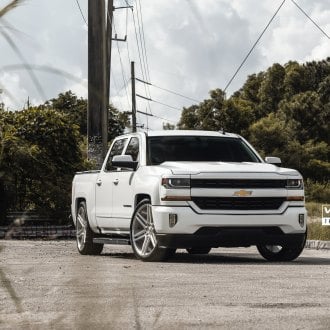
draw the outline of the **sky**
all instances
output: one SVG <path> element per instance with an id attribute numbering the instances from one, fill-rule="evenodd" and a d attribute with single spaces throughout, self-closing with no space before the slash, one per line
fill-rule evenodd
<path id="1" fill-rule="evenodd" d="M 126 0 L 134 9 L 115 9 L 114 14 L 114 30 L 119 38 L 127 37 L 127 42 L 113 42 L 112 52 L 110 101 L 121 111 L 131 111 L 130 61 L 136 62 L 136 77 L 149 82 L 151 86 L 136 82 L 137 94 L 151 98 L 153 102 L 137 97 L 137 109 L 154 116 L 137 115 L 138 124 L 149 129 L 161 129 L 164 122 L 175 124 L 179 120 L 182 107 L 187 107 L 208 98 L 210 89 L 224 88 L 283 0 Z M 31 105 L 37 105 L 55 97 L 60 93 L 70 90 L 82 97 L 87 97 L 87 63 L 88 27 L 84 20 L 88 18 L 88 0 L 27 0 L 5 15 L 0 23 L 0 99 L 10 111 L 25 108 L 29 97 Z M 242 86 L 249 75 L 265 70 L 274 63 L 284 64 L 291 60 L 301 62 L 324 59 L 330 56 L 330 41 L 290 0 L 286 0 L 275 18 L 240 71 L 227 90 L 227 97 Z M 330 32 L 330 0 L 294 0 L 329 36 Z M 114 0 L 114 7 L 125 6 L 125 0 Z M 0 8 L 8 4 L 10 0 L 0 0 Z M 8 40 L 8 35 L 18 49 L 19 54 Z M 143 46 L 139 42 L 141 36 L 145 36 Z M 172 91 L 187 97 L 182 97 L 163 89 Z M 79 11 L 78 2 L 83 14 Z"/>

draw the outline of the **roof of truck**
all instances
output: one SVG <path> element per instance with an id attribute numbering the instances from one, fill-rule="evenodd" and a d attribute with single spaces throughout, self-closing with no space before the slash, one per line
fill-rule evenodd
<path id="1" fill-rule="evenodd" d="M 218 136 L 233 137 L 238 137 L 238 135 L 236 134 L 221 131 L 221 132 L 212 131 L 192 130 L 161 130 L 159 131 L 150 131 L 146 132 L 147 136 L 153 137 L 154 136 L 213 136 L 220 137 Z"/>

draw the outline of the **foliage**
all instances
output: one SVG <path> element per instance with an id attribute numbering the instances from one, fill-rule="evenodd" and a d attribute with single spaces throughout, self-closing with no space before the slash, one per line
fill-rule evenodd
<path id="1" fill-rule="evenodd" d="M 61 94 L 56 98 L 50 100 L 40 106 L 21 111 L 11 112 L 0 110 L 0 214 L 4 215 L 7 210 L 24 211 L 33 210 L 50 215 L 61 211 L 70 212 L 71 183 L 75 172 L 90 168 L 91 164 L 86 160 L 87 106 L 87 100 L 79 98 L 70 91 Z M 129 122 L 127 114 L 121 113 L 110 104 L 109 109 L 109 140 L 123 133 L 125 127 Z"/>
<path id="2" fill-rule="evenodd" d="M 33 108 L 28 110 L 7 114 L 2 113 L 1 132 L 1 153 L 0 164 L 1 180 L 6 196 L 7 207 L 16 210 L 40 210 L 49 214 L 68 207 L 70 203 L 70 186 L 74 173 L 83 167 L 83 160 L 79 145 L 80 137 L 77 126 L 71 123 L 67 116 L 53 110 L 44 110 Z"/>
<path id="3" fill-rule="evenodd" d="M 330 183 L 329 181 L 321 182 L 317 182 L 307 179 L 305 182 L 305 189 L 306 201 L 310 202 L 329 203 L 330 199 Z"/>
<path id="4" fill-rule="evenodd" d="M 46 102 L 38 108 L 47 109 L 53 109 L 59 112 L 64 113 L 69 116 L 69 120 L 79 126 L 80 133 L 83 135 L 87 135 L 87 107 L 88 103 L 86 99 L 79 98 L 70 90 L 64 93 L 60 93 L 57 98 L 54 98 Z M 116 108 L 109 104 L 108 109 L 108 129 L 109 127 L 108 136 L 109 142 L 119 135 L 123 133 L 125 127 L 129 126 L 129 121 L 128 114 L 126 113 L 119 112 Z"/>
<path id="5" fill-rule="evenodd" d="M 312 240 L 330 241 L 330 227 L 328 226 L 323 226 L 321 222 L 320 221 L 308 223 L 308 234 L 307 239 Z"/>
<path id="6" fill-rule="evenodd" d="M 250 140 L 263 157 L 271 155 L 281 157 L 284 166 L 296 168 L 307 178 L 321 182 L 328 182 L 330 175 L 330 165 L 329 160 L 330 150 L 329 146 L 330 136 L 329 132 L 330 112 L 330 57 L 325 60 L 301 64 L 291 61 L 283 66 L 276 63 L 264 72 L 250 75 L 241 89 L 234 93 L 230 98 L 226 100 L 223 92 L 219 89 L 210 92 L 210 98 L 198 104 L 183 109 L 181 118 L 178 124 L 179 129 L 202 129 L 219 131 L 223 129 L 243 135 Z M 328 185 L 325 190 L 330 190 Z"/>
<path id="7" fill-rule="evenodd" d="M 306 206 L 305 204 L 307 211 L 308 216 L 310 220 L 310 221 L 314 221 L 316 219 L 320 219 L 322 215 L 322 203 L 314 202 L 310 202 L 306 201 Z"/>

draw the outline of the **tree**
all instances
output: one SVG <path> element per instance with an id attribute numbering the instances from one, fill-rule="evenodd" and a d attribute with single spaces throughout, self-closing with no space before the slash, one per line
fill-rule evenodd
<path id="1" fill-rule="evenodd" d="M 285 69 L 281 65 L 276 63 L 266 71 L 261 83 L 259 91 L 259 97 L 260 101 L 259 106 L 259 110 L 260 116 L 264 116 L 268 114 L 277 110 L 279 102 L 282 100 L 284 92 L 284 87 Z"/>
<path id="2" fill-rule="evenodd" d="M 175 125 L 171 124 L 168 122 L 164 123 L 163 123 L 162 127 L 163 125 L 163 130 L 173 130 L 175 129 Z"/>
<path id="3" fill-rule="evenodd" d="M 38 210 L 48 214 L 65 210 L 69 213 L 70 207 L 70 196 L 72 179 L 76 171 L 86 168 L 79 145 L 81 139 L 77 125 L 72 124 L 67 116 L 55 110 L 32 108 L 21 112 L 12 113 L 9 119 L 7 114 L 1 124 L 1 138 L 0 143 L 1 149 L 0 170 L 10 208 L 14 210 Z"/>
<path id="4" fill-rule="evenodd" d="M 79 126 L 80 133 L 85 136 L 87 136 L 87 100 L 83 98 L 79 98 L 70 90 L 64 93 L 60 93 L 57 98 L 54 98 L 46 102 L 38 107 L 45 109 L 52 109 L 67 115 L 72 123 Z M 129 126 L 130 121 L 127 113 L 123 113 L 118 111 L 111 103 L 108 107 L 108 116 L 109 120 L 108 129 L 108 140 L 111 141 L 117 136 L 124 132 L 125 128 Z"/>

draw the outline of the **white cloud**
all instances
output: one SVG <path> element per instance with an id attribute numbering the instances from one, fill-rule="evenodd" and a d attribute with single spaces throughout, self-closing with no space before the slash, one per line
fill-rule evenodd
<path id="1" fill-rule="evenodd" d="M 200 100 L 207 98 L 209 90 L 225 86 L 277 8 L 283 0 L 170 0 L 141 0 L 147 51 L 149 63 L 151 82 L 157 85 Z M 87 80 L 87 35 L 86 26 L 74 1 L 60 0 L 53 1 L 33 0 L 7 14 L 7 21 L 27 35 L 13 33 L 13 38 L 22 51 L 28 63 L 35 65 L 43 65 L 60 69 L 69 75 L 59 75 L 48 72 L 35 71 L 37 76 L 46 93 L 47 98 L 52 98 L 70 88 L 80 96 L 88 96 L 84 84 Z M 329 41 L 290 1 L 286 1 L 278 15 L 229 88 L 229 94 L 241 87 L 248 74 L 264 70 L 275 62 L 284 63 L 290 60 L 302 61 L 322 59 L 330 55 Z M 130 83 L 126 91 L 122 88 L 130 78 L 130 66 L 127 50 L 129 48 L 130 59 L 136 61 L 136 76 L 142 78 L 131 12 L 128 11 L 128 24 L 127 29 L 128 43 L 117 43 L 122 57 L 120 62 L 116 41 L 112 45 L 112 82 L 111 101 L 121 110 L 130 110 Z M 13 94 L 20 93 L 22 102 L 29 95 L 35 100 L 43 101 L 25 71 L 9 71 L 6 79 L 0 74 L 0 82 Z M 299 0 L 298 2 L 324 30 L 330 33 L 330 2 L 322 0 Z M 176 107 L 189 106 L 193 102 L 150 86 L 151 98 Z M 1 67 L 11 64 L 20 64 L 20 60 L 4 39 L 0 35 L 1 58 Z M 177 121 L 181 115 L 179 111 L 151 102 L 152 111 L 155 115 Z M 126 10 L 115 10 L 114 19 L 119 39 L 126 35 Z M 162 120 L 149 117 L 149 123 L 152 129 L 162 128 Z M 138 110 L 145 111 L 148 106 L 146 101 L 137 99 Z M 147 94 L 142 83 L 137 83 L 137 92 L 143 95 Z M 81 7 L 87 18 L 87 0 L 80 0 Z M 146 123 L 146 117 L 139 114 L 139 121 Z M 120 6 L 123 1 L 115 0 L 115 5 Z M 0 0 L 0 7 L 6 4 L 6 0 Z M 77 80 L 72 80 L 69 76 L 74 76 Z M 135 15 L 139 11 L 134 7 Z"/>
<path id="2" fill-rule="evenodd" d="M 0 88 L 1 91 L 0 96 L 0 102 L 4 103 L 6 109 L 13 110 L 22 109 L 25 105 L 27 101 L 28 97 L 28 93 L 26 89 L 21 85 L 20 76 L 16 73 L 0 73 L 0 80 L 1 83 Z"/>

